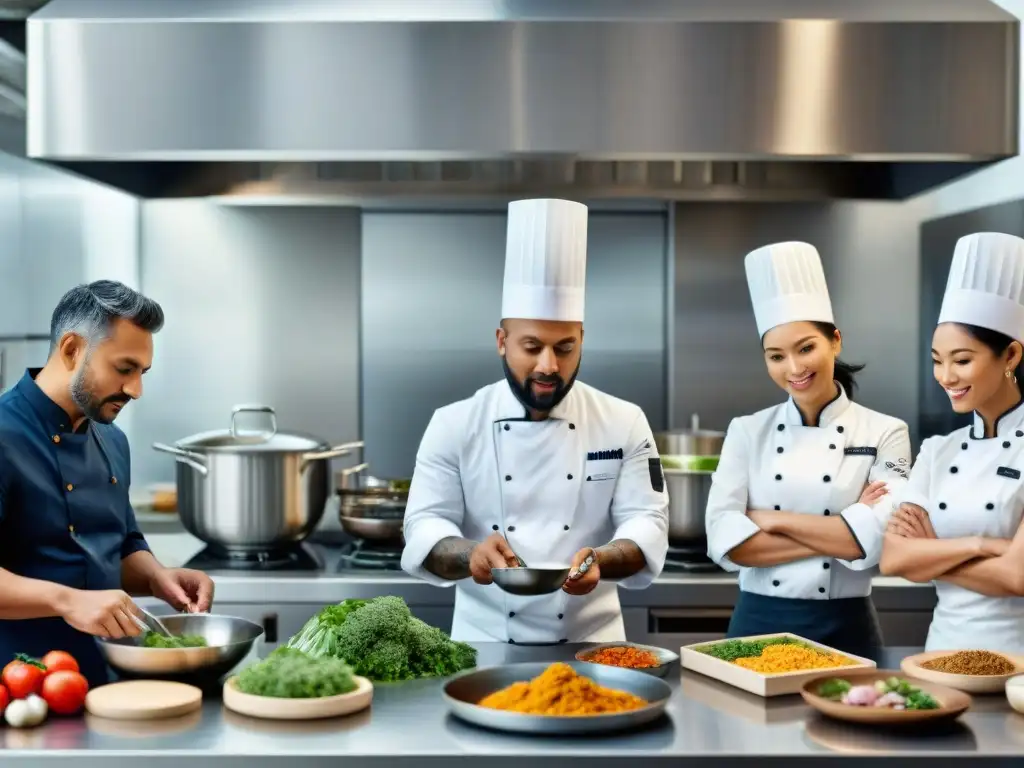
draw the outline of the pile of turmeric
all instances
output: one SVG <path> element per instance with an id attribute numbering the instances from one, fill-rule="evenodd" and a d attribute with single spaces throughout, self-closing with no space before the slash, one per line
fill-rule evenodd
<path id="1" fill-rule="evenodd" d="M 765 646 L 759 655 L 736 658 L 733 663 L 744 668 L 763 674 L 779 674 L 788 672 L 832 668 L 854 665 L 854 661 L 841 655 L 796 644 L 777 644 Z"/>
<path id="2" fill-rule="evenodd" d="M 500 710 L 536 715 L 561 716 L 584 716 L 622 712 L 639 709 L 648 705 L 647 701 L 628 693 L 604 688 L 585 677 L 579 675 L 566 663 L 553 663 L 539 676 L 528 682 L 518 682 L 491 694 L 478 702 L 479 706 Z"/>

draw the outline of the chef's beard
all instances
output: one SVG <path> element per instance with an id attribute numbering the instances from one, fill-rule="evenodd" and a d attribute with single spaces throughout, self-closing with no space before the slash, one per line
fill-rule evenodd
<path id="1" fill-rule="evenodd" d="M 518 381 L 508 365 L 507 360 L 502 356 L 502 364 L 507 382 L 518 400 L 528 409 L 541 412 L 548 412 L 556 406 L 567 396 L 576 380 L 580 367 L 580 361 L 568 382 L 556 375 L 529 375 L 522 384 Z M 536 395 L 530 386 L 531 381 L 556 384 L 555 388 L 551 393 L 540 396 Z"/>
<path id="2" fill-rule="evenodd" d="M 95 394 L 95 386 L 90 375 L 90 359 L 87 357 L 82 366 L 75 374 L 70 385 L 70 392 L 72 400 L 86 418 L 93 422 L 105 424 L 111 423 L 116 419 L 117 413 L 110 417 L 103 415 L 103 407 L 110 403 L 126 403 L 131 399 L 122 393 L 115 394 L 104 398 Z"/>

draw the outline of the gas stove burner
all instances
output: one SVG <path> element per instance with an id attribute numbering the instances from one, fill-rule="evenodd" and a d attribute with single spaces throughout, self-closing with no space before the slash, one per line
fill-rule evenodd
<path id="1" fill-rule="evenodd" d="M 402 548 L 400 544 L 392 545 L 380 543 L 370 543 L 366 541 L 356 539 L 342 546 L 338 567 L 338 571 L 363 570 L 392 571 L 400 571 Z"/>
<path id="2" fill-rule="evenodd" d="M 664 570 L 670 572 L 700 573 L 721 572 L 721 568 L 711 560 L 706 551 L 706 542 L 690 542 L 683 544 L 670 544 L 667 554 Z"/>
<path id="3" fill-rule="evenodd" d="M 211 544 L 191 559 L 184 567 L 207 571 L 226 570 L 261 571 L 268 570 L 316 571 L 323 568 L 323 564 L 313 552 L 301 544 L 290 547 L 263 551 L 251 551 L 233 550 Z"/>

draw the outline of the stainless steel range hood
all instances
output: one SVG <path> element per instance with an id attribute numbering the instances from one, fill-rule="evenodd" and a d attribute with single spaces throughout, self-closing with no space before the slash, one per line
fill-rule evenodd
<path id="1" fill-rule="evenodd" d="M 518 189 L 530 183 L 610 187 L 607 179 L 630 178 L 619 187 L 663 197 L 691 197 L 723 185 L 771 192 L 773 178 L 784 188 L 827 189 L 837 196 L 900 197 L 1018 151 L 1017 19 L 984 0 L 281 0 L 53 0 L 28 20 L 28 154 L 96 174 L 130 176 L 171 167 L 198 193 L 247 189 L 287 193 L 416 187 L 417 183 L 469 191 Z"/>

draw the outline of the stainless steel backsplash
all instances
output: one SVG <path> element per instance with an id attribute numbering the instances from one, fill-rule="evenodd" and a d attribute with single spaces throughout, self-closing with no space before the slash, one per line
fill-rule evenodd
<path id="1" fill-rule="evenodd" d="M 435 408 L 470 396 L 479 388 L 504 377 L 494 338 L 500 318 L 506 218 L 504 212 L 420 213 L 368 212 L 363 217 L 362 421 L 370 467 L 383 476 L 410 476 L 421 436 Z M 664 212 L 592 213 L 589 219 L 585 334 L 580 380 L 642 406 L 654 429 L 663 429 L 667 421 L 666 328 L 666 279 L 667 217 Z"/>
<path id="2" fill-rule="evenodd" d="M 155 364 L 146 377 L 144 397 L 130 407 L 135 411 L 131 434 L 134 484 L 174 479 L 173 459 L 150 448 L 154 441 L 173 441 L 201 431 L 228 428 L 233 405 L 241 403 L 264 403 L 276 408 L 280 430 L 305 432 L 339 443 L 359 438 L 358 416 L 360 212 L 343 208 L 236 208 L 219 206 L 203 200 L 146 201 L 142 217 L 142 289 L 164 305 L 167 326 L 155 338 Z"/>
<path id="3" fill-rule="evenodd" d="M 691 413 L 699 413 L 702 426 L 723 430 L 734 416 L 746 414 L 781 401 L 786 396 L 768 379 L 745 280 L 744 257 L 751 249 L 773 242 L 802 239 L 815 245 L 821 254 L 837 324 L 843 335 L 842 359 L 867 366 L 858 376 L 857 401 L 908 421 L 913 436 L 916 429 L 919 341 L 918 303 L 919 289 L 918 220 L 912 205 L 886 202 L 843 202 L 835 203 L 698 203 L 677 205 L 675 213 L 671 418 L 674 427 L 687 426 Z"/>
<path id="4" fill-rule="evenodd" d="M 142 289 L 163 303 L 169 320 L 156 341 L 156 361 L 130 428 L 136 484 L 173 479 L 173 463 L 149 446 L 204 430 L 227 427 L 233 404 L 260 401 L 276 407 L 282 430 L 311 432 L 333 442 L 363 437 L 374 473 L 389 476 L 408 476 L 423 429 L 434 410 L 502 377 L 493 335 L 499 319 L 505 228 L 504 211 L 363 211 L 334 207 L 223 207 L 204 200 L 156 200 L 143 203 L 141 242 Z M 730 418 L 780 401 L 783 395 L 767 378 L 745 283 L 743 257 L 750 249 L 780 239 L 805 239 L 822 252 L 847 361 L 869 364 L 860 376 L 859 401 L 916 424 L 918 359 L 918 220 L 907 203 L 846 202 L 834 204 L 685 203 L 663 211 L 591 211 L 586 330 L 581 380 L 642 406 L 655 430 L 687 426 L 694 412 L 708 428 L 725 428 Z"/>

